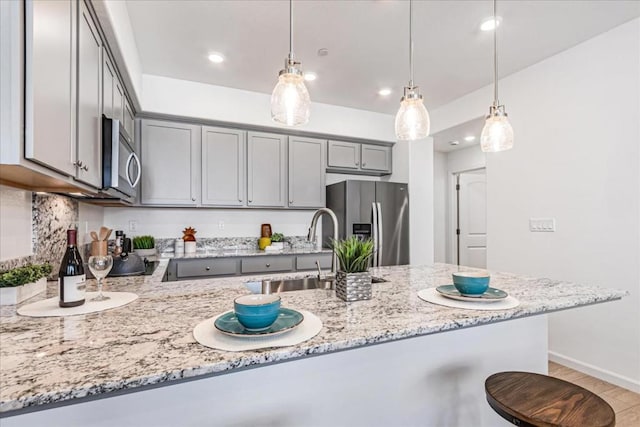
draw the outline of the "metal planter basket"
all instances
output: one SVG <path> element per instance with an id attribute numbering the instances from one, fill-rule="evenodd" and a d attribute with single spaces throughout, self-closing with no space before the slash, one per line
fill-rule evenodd
<path id="1" fill-rule="evenodd" d="M 346 273 L 342 271 L 338 271 L 336 275 L 336 286 L 335 284 L 336 295 L 341 299 L 348 302 L 371 299 L 372 293 L 372 280 L 370 272 L 352 273 Z"/>

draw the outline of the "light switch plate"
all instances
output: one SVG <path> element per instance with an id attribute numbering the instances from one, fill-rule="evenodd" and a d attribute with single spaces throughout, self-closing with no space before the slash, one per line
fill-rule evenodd
<path id="1" fill-rule="evenodd" d="M 556 229 L 555 224 L 555 218 L 530 218 L 529 223 L 529 227 L 531 232 L 555 232 Z"/>

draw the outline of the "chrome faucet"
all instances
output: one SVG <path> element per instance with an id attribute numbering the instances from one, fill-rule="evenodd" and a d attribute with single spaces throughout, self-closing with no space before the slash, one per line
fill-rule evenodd
<path id="1" fill-rule="evenodd" d="M 316 230 L 318 219 L 324 214 L 328 215 L 331 219 L 333 224 L 333 239 L 338 241 L 338 220 L 335 214 L 331 209 L 325 208 L 319 208 L 314 214 L 308 234 L 307 240 L 312 243 L 316 234 Z M 335 250 L 332 249 L 333 253 L 332 262 L 332 272 L 334 279 L 338 268 L 338 262 Z"/>

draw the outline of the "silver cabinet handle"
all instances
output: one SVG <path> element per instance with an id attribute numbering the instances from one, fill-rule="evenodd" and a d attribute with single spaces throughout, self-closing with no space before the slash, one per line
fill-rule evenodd
<path id="1" fill-rule="evenodd" d="M 242 199 L 240 198 L 237 200 L 240 202 L 242 202 Z"/>
<path id="2" fill-rule="evenodd" d="M 366 163 L 363 162 L 362 165 L 364 167 L 366 167 Z"/>
<path id="3" fill-rule="evenodd" d="M 206 271 L 210 271 L 211 269 L 208 265 L 205 269 Z"/>
<path id="4" fill-rule="evenodd" d="M 267 263 L 266 266 L 268 268 L 271 266 L 270 263 Z"/>
<path id="5" fill-rule="evenodd" d="M 290 200 L 289 203 L 292 204 L 295 202 L 292 200 Z"/>
<path id="6" fill-rule="evenodd" d="M 359 164 L 358 160 L 357 162 L 356 160 L 355 165 L 358 166 Z"/>
<path id="7" fill-rule="evenodd" d="M 195 199 L 197 198 L 193 197 L 190 199 L 195 202 L 197 200 Z"/>
<path id="8" fill-rule="evenodd" d="M 254 202 L 250 199 L 247 201 L 250 203 Z"/>

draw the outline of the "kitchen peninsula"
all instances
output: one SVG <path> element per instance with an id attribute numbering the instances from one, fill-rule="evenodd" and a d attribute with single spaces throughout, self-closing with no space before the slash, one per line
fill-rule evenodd
<path id="1" fill-rule="evenodd" d="M 108 290 L 136 292 L 140 299 L 124 307 L 96 314 L 58 318 L 28 318 L 15 315 L 15 307 L 2 307 L 0 323 L 0 411 L 3 427 L 31 425 L 153 426 L 176 425 L 499 425 L 501 421 L 484 401 L 484 379 L 491 373 L 503 370 L 547 371 L 547 312 L 621 299 L 626 292 L 503 273 L 492 273 L 492 286 L 503 289 L 520 301 L 518 308 L 499 311 L 456 310 L 419 300 L 417 291 L 450 283 L 451 273 L 459 268 L 451 265 L 381 267 L 372 272 L 388 282 L 374 284 L 372 300 L 347 304 L 325 289 L 281 293 L 283 306 L 310 311 L 321 319 L 324 327 L 317 336 L 296 346 L 245 352 L 221 352 L 196 343 L 191 332 L 199 322 L 230 309 L 234 298 L 249 292 L 244 283 L 257 277 L 235 277 L 174 282 L 161 282 L 168 263 L 166 258 L 152 276 L 107 280 Z M 54 296 L 57 288 L 50 285 L 47 296 Z M 302 277 L 310 273 L 292 273 L 287 276 Z"/>

